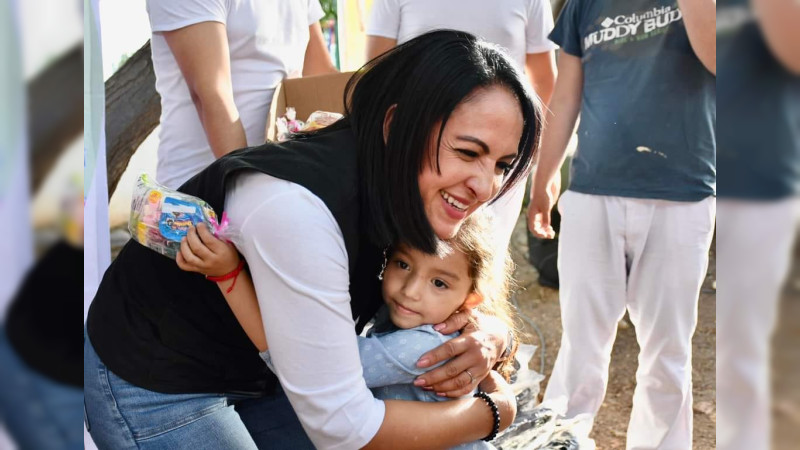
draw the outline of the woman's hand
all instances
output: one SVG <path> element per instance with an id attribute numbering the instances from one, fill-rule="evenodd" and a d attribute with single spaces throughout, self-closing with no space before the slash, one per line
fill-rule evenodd
<path id="1" fill-rule="evenodd" d="M 499 319 L 474 313 L 471 309 L 453 314 L 446 322 L 433 327 L 443 334 L 449 334 L 462 329 L 461 335 L 424 354 L 417 363 L 418 367 L 425 368 L 449 359 L 447 363 L 418 377 L 413 384 L 428 390 L 432 390 L 441 396 L 458 397 L 468 394 L 485 378 L 502 354 L 507 344 L 508 330 Z"/>
<path id="2" fill-rule="evenodd" d="M 502 431 L 512 424 L 515 418 L 517 411 L 516 397 L 509 383 L 507 383 L 499 373 L 495 371 L 490 371 L 488 375 L 480 384 L 480 388 L 489 395 L 498 407 L 500 418 L 500 430 Z"/>
<path id="3" fill-rule="evenodd" d="M 184 271 L 198 272 L 208 276 L 222 276 L 235 270 L 239 263 L 239 255 L 234 245 L 215 237 L 205 224 L 201 223 L 196 227 L 191 227 L 186 236 L 181 242 L 180 250 L 176 258 L 177 265 Z"/>

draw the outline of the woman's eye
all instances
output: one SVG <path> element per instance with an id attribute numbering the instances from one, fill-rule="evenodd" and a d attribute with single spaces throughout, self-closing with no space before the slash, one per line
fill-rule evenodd
<path id="1" fill-rule="evenodd" d="M 459 149 L 458 152 L 459 153 L 469 158 L 474 158 L 478 156 L 478 153 L 474 151 L 469 150 Z"/>
<path id="2" fill-rule="evenodd" d="M 506 175 L 510 172 L 512 168 L 512 164 L 510 163 L 502 162 L 498 162 L 497 165 L 497 169 L 503 173 L 505 175 Z"/>
<path id="3" fill-rule="evenodd" d="M 432 282 L 434 286 L 440 289 L 445 289 L 448 287 L 446 283 L 443 281 L 439 279 L 434 279 Z"/>

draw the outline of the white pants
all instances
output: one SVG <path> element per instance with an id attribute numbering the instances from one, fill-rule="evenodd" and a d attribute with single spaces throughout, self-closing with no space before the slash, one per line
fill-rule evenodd
<path id="1" fill-rule="evenodd" d="M 719 280 L 717 306 L 717 390 L 718 408 L 717 448 L 724 450 L 769 449 L 771 425 L 770 354 L 770 341 L 776 321 L 779 295 L 790 265 L 792 249 L 800 210 L 800 200 L 792 198 L 773 202 L 752 202 L 725 200 L 719 202 L 719 223 L 717 231 L 717 271 Z"/>
<path id="2" fill-rule="evenodd" d="M 710 197 L 698 202 L 683 202 L 590 195 L 567 191 L 558 203 L 562 216 L 559 249 L 560 302 L 563 330 L 561 346 L 545 395 L 545 400 L 567 397 L 569 418 L 585 412 L 595 416 L 603 401 L 607 386 L 610 357 L 619 321 L 627 310 L 636 330 L 640 351 L 632 411 L 627 436 L 627 449 L 690 449 L 692 444 L 691 339 L 696 326 L 698 294 L 708 266 L 708 253 L 714 230 L 715 198 Z"/>

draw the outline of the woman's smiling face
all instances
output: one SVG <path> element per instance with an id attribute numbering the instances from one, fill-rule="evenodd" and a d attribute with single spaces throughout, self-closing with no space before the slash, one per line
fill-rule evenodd
<path id="1" fill-rule="evenodd" d="M 516 156 L 523 129 L 523 118 L 519 103 L 508 88 L 496 85 L 478 89 L 454 109 L 443 131 L 439 151 L 439 172 L 433 164 L 426 164 L 419 176 L 419 187 L 426 215 L 436 235 L 441 239 L 453 238 L 465 218 L 495 196 L 502 185 L 503 177 Z M 437 144 L 438 127 L 432 135 L 432 146 Z M 433 149 L 430 156 L 435 157 Z"/>

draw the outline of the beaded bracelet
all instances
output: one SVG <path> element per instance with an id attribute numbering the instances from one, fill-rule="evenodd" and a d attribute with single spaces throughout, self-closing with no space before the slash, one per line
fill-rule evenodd
<path id="1" fill-rule="evenodd" d="M 480 398 L 485 401 L 490 408 L 492 412 L 493 418 L 493 427 L 491 433 L 481 440 L 488 442 L 494 439 L 497 435 L 499 431 L 500 425 L 500 416 L 497 405 L 495 403 L 488 394 L 482 391 L 477 391 L 474 395 L 475 398 Z"/>

